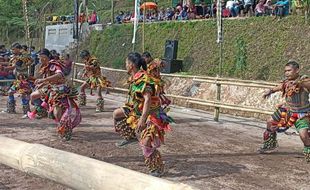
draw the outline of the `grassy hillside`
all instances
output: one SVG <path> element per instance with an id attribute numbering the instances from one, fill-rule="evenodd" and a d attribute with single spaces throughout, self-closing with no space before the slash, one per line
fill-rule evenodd
<path id="1" fill-rule="evenodd" d="M 300 62 L 303 67 L 304 73 L 309 73 L 310 67 L 310 29 L 309 25 L 305 25 L 302 17 L 293 16 L 277 21 L 267 17 L 251 18 L 239 20 L 225 20 L 224 23 L 223 66 L 223 75 L 227 77 L 235 77 L 247 79 L 278 80 L 282 74 L 283 65 L 290 59 L 294 59 Z M 174 39 L 179 40 L 179 45 L 178 58 L 184 60 L 185 70 L 188 73 L 193 74 L 214 76 L 218 73 L 219 53 L 219 47 L 216 41 L 216 22 L 213 20 L 189 22 L 174 22 L 150 24 L 145 25 L 145 49 L 150 52 L 156 57 L 162 57 L 164 54 L 164 48 L 165 40 L 170 39 Z M 124 64 L 124 59 L 128 53 L 134 49 L 131 43 L 132 37 L 132 23 L 127 25 L 117 25 L 106 28 L 103 32 L 93 32 L 89 41 L 85 46 L 101 59 L 104 65 L 116 68 L 121 68 Z M 142 29 L 141 24 L 138 33 L 138 41 L 136 45 L 136 51 L 142 51 L 142 45 L 141 41 Z"/>

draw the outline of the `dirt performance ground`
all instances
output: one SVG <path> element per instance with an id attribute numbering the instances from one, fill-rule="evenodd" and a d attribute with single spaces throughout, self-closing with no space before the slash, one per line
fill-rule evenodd
<path id="1" fill-rule="evenodd" d="M 260 146 L 264 123 L 253 119 L 239 118 L 221 115 L 219 123 L 213 121 L 212 113 L 202 112 L 174 106 L 169 114 L 177 121 L 172 125 L 173 129 L 166 137 L 166 144 L 162 146 L 161 150 L 166 167 L 166 172 L 163 178 L 174 181 L 188 184 L 199 189 L 306 189 L 310 189 L 310 165 L 305 162 L 302 153 L 303 146 L 298 136 L 279 135 L 279 148 L 276 152 L 265 155 L 257 154 L 256 150 Z M 137 144 L 132 144 L 125 148 L 117 148 L 114 144 L 122 139 L 114 131 L 112 124 L 112 111 L 123 104 L 124 98 L 114 94 L 106 98 L 105 113 L 95 113 L 95 98 L 91 96 L 87 106 L 82 108 L 83 120 L 80 126 L 74 130 L 74 135 L 72 141 L 64 142 L 57 137 L 53 121 L 46 119 L 31 121 L 27 119 L 22 119 L 20 105 L 17 110 L 19 114 L 11 115 L 4 113 L 0 113 L 0 133 L 5 136 L 32 143 L 39 143 L 51 147 L 82 155 L 114 164 L 140 172 L 147 173 L 143 160 L 142 152 Z M 50 190 L 69 189 L 59 184 L 45 179 L 25 174 L 0 164 L 0 189 L 27 189 L 31 190 L 42 189 Z M 0 108 L 4 109 L 6 104 L 5 97 L 0 97 Z"/>

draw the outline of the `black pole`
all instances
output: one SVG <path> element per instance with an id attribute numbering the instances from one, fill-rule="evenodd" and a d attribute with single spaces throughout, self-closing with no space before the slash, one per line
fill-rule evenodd
<path id="1" fill-rule="evenodd" d="M 74 0 L 74 10 L 75 24 L 73 36 L 74 39 L 76 39 L 76 44 L 77 44 L 76 49 L 76 53 L 75 62 L 74 60 L 72 67 L 73 67 L 72 71 L 73 69 L 72 81 L 72 85 L 73 85 L 75 77 L 76 77 L 76 73 L 75 64 L 76 63 L 78 59 L 79 43 L 79 2 L 78 0 Z"/>

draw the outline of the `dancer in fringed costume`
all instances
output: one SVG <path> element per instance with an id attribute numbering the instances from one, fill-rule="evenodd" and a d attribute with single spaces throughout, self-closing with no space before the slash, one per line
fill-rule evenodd
<path id="1" fill-rule="evenodd" d="M 148 74 L 146 71 L 147 67 L 145 62 L 139 53 L 130 53 L 126 60 L 126 67 L 129 74 L 130 73 L 128 98 L 127 103 L 121 108 L 116 109 L 113 114 L 115 129 L 125 140 L 116 145 L 120 147 L 135 141 L 133 140 L 137 137 L 142 148 L 145 161 L 145 163 L 149 170 L 151 175 L 159 177 L 163 174 L 164 167 L 161 155 L 158 149 L 164 141 L 164 137 L 165 131 L 170 130 L 169 124 L 172 120 L 164 111 L 162 107 L 159 95 L 161 93 L 156 90 L 156 84 Z"/>
<path id="2" fill-rule="evenodd" d="M 85 50 L 83 50 L 80 54 L 80 56 L 83 60 L 85 64 L 84 69 L 83 78 L 86 78 L 86 81 L 81 85 L 80 90 L 80 94 L 78 99 L 79 101 L 79 105 L 82 106 L 86 105 L 86 96 L 85 89 L 90 86 L 91 92 L 93 89 L 97 89 L 97 97 L 96 112 L 103 112 L 104 110 L 104 100 L 102 96 L 102 89 L 110 86 L 110 82 L 102 75 L 99 61 L 95 57 L 90 55 L 89 51 Z"/>
<path id="3" fill-rule="evenodd" d="M 34 79 L 30 77 L 29 76 L 29 72 L 28 68 L 33 62 L 33 61 L 28 54 L 23 54 L 22 51 L 22 46 L 18 43 L 14 43 L 11 48 L 13 55 L 9 62 L 9 66 L 5 68 L 7 69 L 5 70 L 12 70 L 16 77 L 16 81 L 14 81 L 10 88 L 8 92 L 7 113 L 16 113 L 15 107 L 16 107 L 15 99 L 14 94 L 17 93 L 21 96 L 21 102 L 24 115 L 23 118 L 27 118 L 27 113 L 30 109 L 29 101 L 30 99 L 30 95 L 32 91 Z"/>
<path id="4" fill-rule="evenodd" d="M 35 80 L 36 89 L 31 95 L 31 100 L 32 102 L 38 99 L 44 99 L 43 105 L 45 103 L 48 108 L 49 112 L 49 117 L 54 119 L 57 123 L 57 131 L 60 136 L 66 140 L 70 140 L 72 136 L 72 131 L 81 121 L 81 117 L 80 110 L 76 102 L 78 91 L 74 88 L 68 84 L 69 80 L 65 79 L 70 75 L 71 67 L 67 67 L 64 63 L 58 60 L 51 59 L 51 53 L 46 49 L 42 49 L 39 56 L 40 61 L 42 65 L 40 71 L 44 78 Z"/>
<path id="5" fill-rule="evenodd" d="M 264 95 L 265 99 L 275 92 L 282 92 L 282 94 L 285 99 L 285 103 L 279 106 L 271 117 L 267 122 L 267 128 L 263 135 L 264 141 L 263 145 L 259 150 L 260 153 L 264 153 L 274 149 L 278 147 L 277 138 L 277 132 L 282 132 L 286 131 L 290 127 L 295 126 L 304 145 L 303 153 L 304 153 L 306 161 L 310 163 L 310 140 L 309 136 L 310 134 L 309 130 L 310 124 L 310 106 L 309 99 L 310 83 L 310 79 L 306 76 L 302 76 L 298 73 L 300 73 L 299 64 L 294 61 L 289 61 L 285 66 L 285 75 L 286 79 L 278 86 L 267 91 Z"/>

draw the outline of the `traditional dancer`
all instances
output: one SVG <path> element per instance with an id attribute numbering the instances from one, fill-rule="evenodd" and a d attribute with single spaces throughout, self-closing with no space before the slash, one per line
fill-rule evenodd
<path id="1" fill-rule="evenodd" d="M 124 107 L 116 109 L 113 114 L 115 128 L 126 141 L 118 145 L 121 146 L 128 143 L 132 139 L 138 138 L 142 149 L 145 160 L 145 163 L 149 170 L 151 175 L 159 177 L 163 174 L 164 167 L 160 153 L 157 148 L 159 148 L 160 144 L 164 142 L 164 137 L 165 131 L 170 130 L 169 122 L 173 120 L 167 116 L 161 106 L 159 94 L 156 90 L 155 84 L 146 72 L 147 68 L 145 63 L 140 54 L 136 53 L 130 53 L 126 60 L 126 66 L 127 70 L 130 75 L 128 100 Z"/>
<path id="2" fill-rule="evenodd" d="M 39 58 L 42 65 L 41 66 L 40 72 L 43 76 L 43 79 L 38 79 L 34 82 L 37 86 L 37 89 L 31 95 L 31 100 L 33 101 L 37 99 L 43 98 L 47 101 L 49 109 L 49 113 L 51 117 L 55 119 L 58 124 L 57 130 L 60 136 L 66 139 L 66 140 L 70 140 L 72 135 L 72 131 L 81 121 L 81 115 L 78 106 L 75 101 L 77 97 L 78 92 L 73 88 L 68 85 L 66 77 L 70 75 L 71 68 L 67 68 L 63 63 L 58 60 L 51 59 L 51 53 L 46 49 L 42 49 L 39 55 Z"/>
<path id="3" fill-rule="evenodd" d="M 18 43 L 14 43 L 11 48 L 13 55 L 9 62 L 10 64 L 6 69 L 14 72 L 17 79 L 10 88 L 8 92 L 7 113 L 16 113 L 15 108 L 16 104 L 15 103 L 15 99 L 14 94 L 18 92 L 21 96 L 21 102 L 23 109 L 23 113 L 25 114 L 23 118 L 27 117 L 27 113 L 30 109 L 29 100 L 33 85 L 33 80 L 29 78 L 28 72 L 28 68 L 33 62 L 33 60 L 26 54 L 22 54 L 22 46 Z"/>
<path id="4" fill-rule="evenodd" d="M 83 50 L 80 54 L 80 56 L 83 60 L 85 64 L 83 77 L 88 79 L 81 85 L 80 90 L 79 101 L 79 105 L 83 106 L 86 105 L 86 96 L 85 89 L 90 86 L 91 91 L 95 88 L 97 88 L 97 99 L 96 112 L 103 112 L 104 110 L 104 100 L 102 96 L 102 89 L 107 87 L 110 86 L 110 82 L 105 78 L 107 77 L 102 76 L 99 62 L 95 57 L 90 55 L 89 51 L 85 50 Z"/>
<path id="5" fill-rule="evenodd" d="M 150 52 L 147 51 L 142 54 L 142 58 L 143 58 L 147 65 L 151 62 L 153 61 L 153 59 L 150 53 Z"/>
<path id="6" fill-rule="evenodd" d="M 309 101 L 310 83 L 310 79 L 306 76 L 301 76 L 300 73 L 299 64 L 294 61 L 289 61 L 285 66 L 285 75 L 286 79 L 282 83 L 276 87 L 269 90 L 264 94 L 264 98 L 268 97 L 272 94 L 276 92 L 281 91 L 284 98 L 286 102 L 278 107 L 276 111 L 267 122 L 267 128 L 263 135 L 264 139 L 264 142 L 262 146 L 259 150 L 260 154 L 274 149 L 278 147 L 277 140 L 277 132 L 284 132 L 290 127 L 294 126 L 299 133 L 301 139 L 304 145 L 303 153 L 304 153 L 306 161 L 310 163 L 310 140 L 309 136 L 310 106 Z"/>

